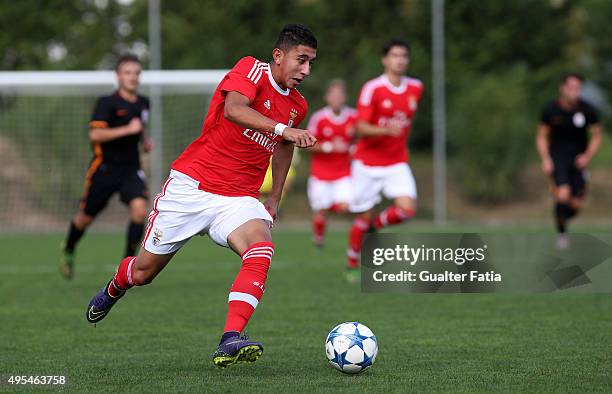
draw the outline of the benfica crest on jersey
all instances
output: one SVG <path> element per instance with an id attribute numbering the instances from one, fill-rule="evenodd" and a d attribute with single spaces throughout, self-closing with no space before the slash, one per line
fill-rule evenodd
<path id="1" fill-rule="evenodd" d="M 416 98 L 417 97 L 411 96 L 408 97 L 408 101 L 409 107 L 412 111 L 416 111 L 418 106 L 418 102 Z"/>
<path id="2" fill-rule="evenodd" d="M 293 123 L 294 123 L 294 119 L 298 116 L 298 113 L 296 109 L 292 108 L 290 111 L 290 118 L 287 125 L 289 126 L 287 127 L 292 127 Z"/>

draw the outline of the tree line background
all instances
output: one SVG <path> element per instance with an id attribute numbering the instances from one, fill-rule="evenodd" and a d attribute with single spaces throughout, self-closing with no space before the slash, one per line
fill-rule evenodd
<path id="1" fill-rule="evenodd" d="M 445 4 L 446 76 L 448 130 L 449 177 L 461 179 L 461 194 L 472 201 L 503 202 L 514 198 L 524 191 L 517 178 L 536 157 L 532 141 L 542 105 L 556 95 L 560 75 L 567 70 L 585 74 L 598 105 L 607 114 L 605 94 L 612 86 L 612 23 L 612 2 L 604 0 L 515 0 L 508 2 L 472 0 L 451 0 Z M 341 77 L 347 81 L 352 106 L 363 82 L 381 73 L 380 56 L 382 43 L 390 37 L 403 37 L 412 44 L 409 74 L 423 80 L 426 89 L 410 142 L 411 150 L 417 155 L 430 155 L 432 142 L 431 69 L 431 5 L 429 0 L 344 0 L 232 1 L 210 0 L 162 0 L 162 69 L 229 69 L 241 56 L 250 55 L 263 59 L 269 58 L 277 33 L 285 23 L 296 22 L 310 26 L 319 40 L 318 57 L 311 77 L 300 89 L 313 109 L 323 105 L 322 98 L 326 83 L 330 78 Z M 147 68 L 147 2 L 143 0 L 23 0 L 0 2 L 0 70 L 69 70 L 110 69 L 120 54 L 130 51 L 140 55 Z"/>

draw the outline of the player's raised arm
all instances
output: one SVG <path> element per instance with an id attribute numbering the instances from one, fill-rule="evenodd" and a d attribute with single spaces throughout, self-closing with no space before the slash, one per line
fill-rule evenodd
<path id="1" fill-rule="evenodd" d="M 224 117 L 233 122 L 247 128 L 264 131 L 282 136 L 286 140 L 294 143 L 301 148 L 306 148 L 312 146 L 316 143 L 316 139 L 309 131 L 286 126 L 271 119 L 251 108 L 249 98 L 238 92 L 231 91 L 226 94 L 224 110 Z"/>

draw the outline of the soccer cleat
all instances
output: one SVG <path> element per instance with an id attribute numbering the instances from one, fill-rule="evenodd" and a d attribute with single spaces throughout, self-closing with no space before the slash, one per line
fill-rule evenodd
<path id="1" fill-rule="evenodd" d="M 556 246 L 557 250 L 566 250 L 568 249 L 570 245 L 569 236 L 565 233 L 559 233 L 556 240 Z"/>
<path id="2" fill-rule="evenodd" d="M 70 280 L 74 277 L 74 253 L 66 250 L 62 243 L 61 252 L 62 253 L 60 263 L 59 270 L 61 274 L 65 279 Z"/>
<path id="3" fill-rule="evenodd" d="M 360 269 L 357 267 L 353 268 L 348 266 L 344 274 L 345 279 L 348 283 L 353 284 L 359 283 L 360 279 Z"/>
<path id="4" fill-rule="evenodd" d="M 321 253 L 324 247 L 324 241 L 323 237 L 313 237 L 313 246 Z"/>
<path id="5" fill-rule="evenodd" d="M 125 293 L 125 290 L 119 297 L 113 297 L 109 295 L 108 288 L 112 284 L 112 280 L 94 296 L 90 302 L 87 308 L 86 314 L 86 318 L 88 322 L 93 324 L 97 323 L 103 319 L 109 312 L 113 306 Z"/>
<path id="6" fill-rule="evenodd" d="M 212 356 L 212 361 L 216 366 L 224 368 L 230 365 L 241 363 L 251 363 L 257 361 L 263 353 L 263 344 L 258 342 L 249 341 L 246 335 L 241 336 L 237 336 L 231 337 L 222 342 Z"/>

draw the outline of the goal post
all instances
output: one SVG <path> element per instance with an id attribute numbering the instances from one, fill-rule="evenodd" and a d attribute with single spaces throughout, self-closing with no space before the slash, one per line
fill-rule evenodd
<path id="1" fill-rule="evenodd" d="M 116 89 L 116 74 L 112 71 L 72 71 L 16 72 L 0 72 L 0 232 L 29 231 L 64 231 L 71 216 L 77 211 L 89 162 L 93 156 L 88 138 L 88 124 L 97 97 L 110 94 Z M 139 93 L 151 99 L 151 113 L 157 112 L 157 116 L 151 116 L 147 130 L 154 142 L 153 152 L 142 155 L 143 167 L 148 175 L 147 181 L 151 195 L 156 193 L 168 172 L 172 160 L 199 134 L 213 91 L 228 70 L 142 70 Z M 123 228 L 127 219 L 125 210 L 114 197 L 108 209 L 103 211 L 93 227 L 108 230 Z"/>

